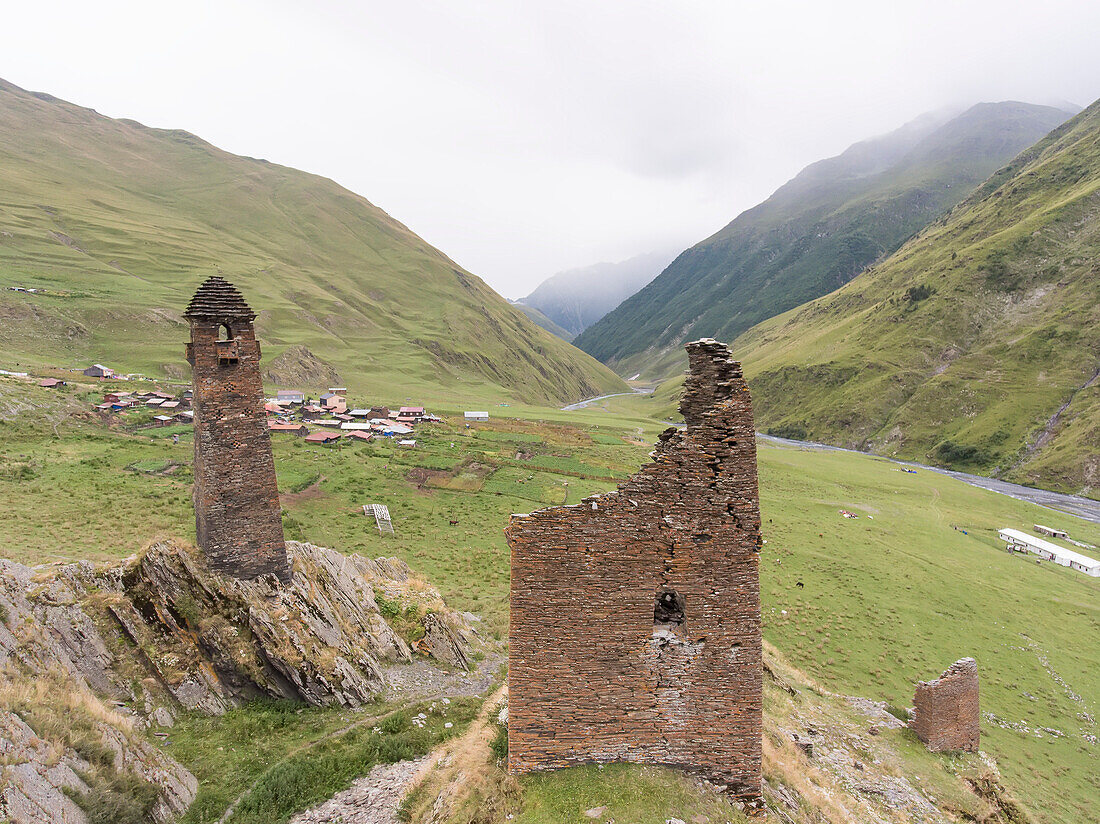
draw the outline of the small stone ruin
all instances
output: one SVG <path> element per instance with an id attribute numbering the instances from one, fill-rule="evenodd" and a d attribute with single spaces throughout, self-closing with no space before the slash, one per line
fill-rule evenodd
<path id="1" fill-rule="evenodd" d="M 939 679 L 919 682 L 916 688 L 909 726 L 929 749 L 934 752 L 953 751 L 978 752 L 980 736 L 979 689 L 977 665 L 973 658 L 963 658 L 951 665 Z"/>

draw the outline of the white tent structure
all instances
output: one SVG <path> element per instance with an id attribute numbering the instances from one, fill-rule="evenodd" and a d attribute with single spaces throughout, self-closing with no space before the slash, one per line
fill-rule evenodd
<path id="1" fill-rule="evenodd" d="M 1024 550 L 1063 566 L 1069 567 L 1092 577 L 1100 577 L 1100 561 L 1068 549 L 1041 538 L 1010 528 L 999 529 L 999 537 L 1005 541 L 1009 550 Z"/>

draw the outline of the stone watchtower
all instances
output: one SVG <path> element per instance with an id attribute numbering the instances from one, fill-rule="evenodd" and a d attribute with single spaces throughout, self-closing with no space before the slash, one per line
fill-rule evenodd
<path id="1" fill-rule="evenodd" d="M 509 769 L 515 774 L 588 762 L 632 761 L 667 765 L 703 774 L 754 807 L 761 803 L 762 657 L 758 551 L 761 543 L 752 401 L 740 367 L 722 343 L 704 339 L 687 345 L 690 367 L 681 406 L 687 429 L 663 432 L 651 462 L 613 492 L 586 498 L 578 505 L 555 507 L 513 517 L 505 533 L 511 548 L 509 667 Z"/>
<path id="2" fill-rule="evenodd" d="M 192 369 L 194 421 L 194 502 L 198 546 L 203 550 L 212 568 L 241 579 L 251 579 L 270 572 L 286 583 L 291 577 L 282 524 L 270 438 L 264 408 L 259 349 L 253 324 L 256 315 L 233 285 L 216 275 L 203 282 L 183 314 L 190 324 L 191 340 L 185 352 Z"/>

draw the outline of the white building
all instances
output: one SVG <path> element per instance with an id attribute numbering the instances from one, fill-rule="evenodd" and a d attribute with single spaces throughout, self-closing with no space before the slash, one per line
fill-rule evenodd
<path id="1" fill-rule="evenodd" d="M 1093 577 L 1100 577 L 1100 561 L 1068 549 L 1041 538 L 1010 528 L 999 529 L 999 537 L 1005 541 L 1009 550 L 1023 550 L 1037 555 L 1045 559 Z"/>
<path id="2" fill-rule="evenodd" d="M 463 413 L 466 422 L 478 421 L 483 422 L 489 420 L 489 415 L 487 411 L 467 411 Z"/>

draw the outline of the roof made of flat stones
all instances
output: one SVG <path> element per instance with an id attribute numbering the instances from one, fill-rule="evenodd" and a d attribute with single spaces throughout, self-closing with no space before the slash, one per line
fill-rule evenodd
<path id="1" fill-rule="evenodd" d="M 257 314 L 250 308 L 237 288 L 220 276 L 212 276 L 205 281 L 195 293 L 183 315 L 186 318 L 208 318 L 222 320 L 240 320 L 253 321 Z"/>

